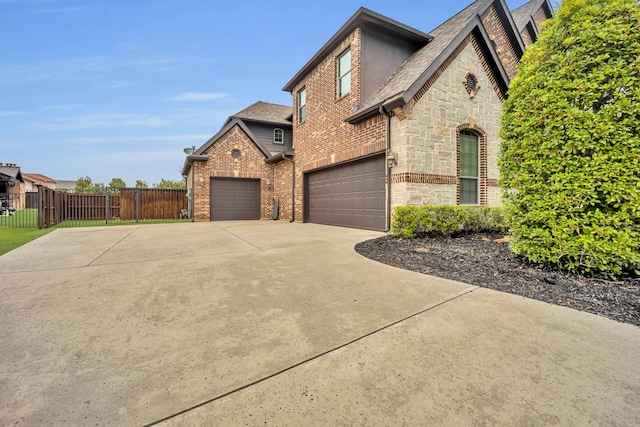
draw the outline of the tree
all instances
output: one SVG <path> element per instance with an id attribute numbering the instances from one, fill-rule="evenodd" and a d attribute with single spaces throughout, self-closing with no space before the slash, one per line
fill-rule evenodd
<path id="1" fill-rule="evenodd" d="M 108 186 L 108 187 L 113 188 L 126 188 L 126 184 L 125 181 L 120 178 L 113 178 L 110 182 Z"/>
<path id="2" fill-rule="evenodd" d="M 159 184 L 155 184 L 155 188 L 169 188 L 182 189 L 186 188 L 186 185 L 184 180 L 180 180 L 174 181 L 162 178 L 160 183 Z"/>
<path id="3" fill-rule="evenodd" d="M 138 180 L 136 180 L 135 188 L 148 188 L 148 185 L 146 181 Z"/>
<path id="4" fill-rule="evenodd" d="M 512 240 L 512 249 L 532 262 L 550 264 L 571 271 L 613 276 L 632 268 L 640 268 L 640 34 L 640 10 L 637 0 L 564 0 L 554 19 L 544 26 L 537 41 L 525 53 L 517 75 L 512 81 L 503 109 L 499 163 L 501 170 L 501 184 Z"/>
<path id="5" fill-rule="evenodd" d="M 76 193 L 90 193 L 92 186 L 92 180 L 89 176 L 85 176 L 77 179 L 75 184 L 74 191 Z"/>

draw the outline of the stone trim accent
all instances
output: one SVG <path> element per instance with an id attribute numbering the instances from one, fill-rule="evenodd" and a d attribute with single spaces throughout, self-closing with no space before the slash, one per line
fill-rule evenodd
<path id="1" fill-rule="evenodd" d="M 416 93 L 412 99 L 415 103 L 425 94 L 438 79 L 442 74 L 451 64 L 468 44 L 471 40 L 471 36 L 469 35 L 459 45 L 431 77 L 427 81 Z"/>
<path id="2" fill-rule="evenodd" d="M 487 151 L 487 136 L 485 131 L 475 124 L 464 123 L 456 127 L 456 204 L 460 206 L 460 132 L 466 130 L 471 131 L 477 134 L 479 138 L 479 163 L 480 168 L 479 179 L 479 205 L 483 206 L 487 206 L 487 194 L 488 180 L 487 176 L 488 172 Z"/>
<path id="3" fill-rule="evenodd" d="M 416 173 L 407 172 L 403 173 L 391 174 L 391 183 L 417 183 L 440 184 L 450 184 L 454 185 L 458 183 L 457 176 L 441 175 L 422 173 Z"/>
<path id="4" fill-rule="evenodd" d="M 499 86 L 494 73 L 488 63 L 485 55 L 480 47 L 480 46 L 475 36 L 471 38 L 471 43 L 479 58 L 484 70 L 494 89 L 497 95 L 501 102 L 504 102 L 506 98 Z"/>

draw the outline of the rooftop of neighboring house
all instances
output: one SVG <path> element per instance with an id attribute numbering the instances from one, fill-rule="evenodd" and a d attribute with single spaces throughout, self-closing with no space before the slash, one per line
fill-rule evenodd
<path id="1" fill-rule="evenodd" d="M 24 179 L 31 180 L 29 181 L 36 182 L 40 182 L 48 184 L 55 184 L 57 181 L 51 178 L 41 174 L 23 173 L 22 175 Z"/>
<path id="2" fill-rule="evenodd" d="M 20 167 L 15 164 L 9 163 L 0 163 L 0 178 L 4 181 L 11 180 L 9 179 L 18 180 L 19 182 L 23 182 L 23 177 L 21 172 Z M 4 179 L 1 177 L 7 177 Z"/>

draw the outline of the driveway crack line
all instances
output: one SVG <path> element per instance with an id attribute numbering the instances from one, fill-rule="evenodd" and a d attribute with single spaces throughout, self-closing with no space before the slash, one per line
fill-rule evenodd
<path id="1" fill-rule="evenodd" d="M 477 290 L 482 288 L 478 286 L 469 285 L 470 287 L 442 301 L 430 305 L 420 310 L 365 334 L 349 341 L 315 355 L 309 357 L 273 373 L 241 386 L 185 409 L 165 417 L 159 420 L 143 425 L 143 427 L 151 427 L 179 416 L 244 390 L 278 376 L 305 364 L 342 349 L 376 334 L 434 309 L 448 303 L 456 300 Z"/>
<path id="2" fill-rule="evenodd" d="M 116 246 L 135 232 L 141 227 L 139 226 L 128 233 L 111 246 L 106 250 L 103 252 L 93 260 L 86 265 L 86 267 L 90 267 L 93 264 L 104 255 L 109 252 Z"/>

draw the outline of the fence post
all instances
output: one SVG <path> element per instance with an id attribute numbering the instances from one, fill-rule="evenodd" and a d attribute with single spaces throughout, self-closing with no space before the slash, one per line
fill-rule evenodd
<path id="1" fill-rule="evenodd" d="M 41 229 L 43 228 L 43 202 L 42 191 L 42 187 L 41 185 L 37 185 L 38 193 L 38 199 L 37 203 L 38 209 L 38 228 Z"/>
<path id="2" fill-rule="evenodd" d="M 135 213 L 136 223 L 140 222 L 139 221 L 139 188 L 136 188 L 135 191 Z"/>
<path id="3" fill-rule="evenodd" d="M 109 219 L 110 195 L 109 191 L 106 188 L 105 191 L 105 224 L 108 224 Z"/>

